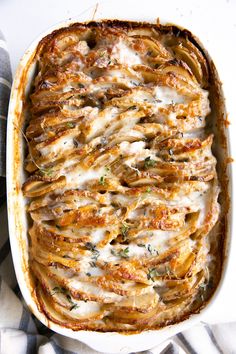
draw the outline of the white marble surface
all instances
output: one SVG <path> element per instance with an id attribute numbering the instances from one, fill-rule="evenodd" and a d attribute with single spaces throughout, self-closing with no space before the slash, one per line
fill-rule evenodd
<path id="1" fill-rule="evenodd" d="M 162 1 L 158 0 L 121 0 L 117 1 L 67 0 L 0 0 L 0 27 L 6 37 L 11 58 L 12 68 L 14 73 L 20 58 L 31 42 L 40 34 L 56 23 L 71 18 L 75 18 L 79 20 L 87 20 L 92 18 L 96 3 L 100 4 L 95 17 L 132 19 L 153 21 L 159 17 L 161 22 L 165 21 L 178 24 L 189 29 L 198 36 L 211 55 L 218 69 L 225 93 L 227 106 L 229 114 L 229 119 L 232 123 L 230 127 L 231 147 L 231 156 L 236 157 L 236 131 L 235 127 L 236 111 L 236 90 L 234 86 L 236 79 L 236 0 L 166 0 Z M 228 268 L 222 290 L 217 298 L 206 319 L 213 322 L 220 321 L 236 320 L 236 248 L 235 231 L 233 225 L 232 234 L 232 242 Z"/>

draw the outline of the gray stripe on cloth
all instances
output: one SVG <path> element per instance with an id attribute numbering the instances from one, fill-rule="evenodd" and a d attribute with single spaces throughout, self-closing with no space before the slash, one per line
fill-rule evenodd
<path id="1" fill-rule="evenodd" d="M 18 296 L 20 292 L 20 289 L 18 284 L 16 284 L 16 286 L 12 289 L 16 296 L 17 295 Z"/>
<path id="2" fill-rule="evenodd" d="M 188 349 L 189 354 L 197 354 L 197 353 L 193 348 L 190 343 L 189 343 L 185 337 L 182 333 L 178 333 L 177 336 L 177 337 L 181 342 L 186 349 L 187 351 Z"/>
<path id="3" fill-rule="evenodd" d="M 7 117 L 8 107 L 9 100 L 10 94 L 10 88 L 2 83 L 0 81 L 0 115 L 3 116 Z M 1 119 L 1 121 L 5 121 L 3 120 Z"/>
<path id="4" fill-rule="evenodd" d="M 6 177 L 6 128 L 7 124 L 6 120 L 0 119 L 0 176 L 4 177 L 5 175 Z M 2 94 L 1 90 L 3 91 L 2 89 L 2 85 L 0 83 L 0 112 L 1 110 L 1 106 L 5 100 L 7 100 L 7 104 L 3 110 L 5 109 L 5 115 L 7 112 L 8 106 L 8 97 L 9 95 L 2 96 Z M 3 190 L 5 184 L 2 180 L 1 183 L 0 189 Z M 9 90 L 8 87 L 7 90 Z"/>
<path id="5" fill-rule="evenodd" d="M 164 350 L 162 350 L 160 354 L 179 354 L 179 349 L 175 344 L 174 346 L 171 342 Z"/>
<path id="6" fill-rule="evenodd" d="M 0 206 L 2 206 L 6 200 L 6 182 L 5 178 L 0 176 Z M 0 155 L 0 162 L 1 160 L 1 153 Z M 1 128 L 1 124 L 0 122 L 0 126 Z M 1 142 L 1 137 L 0 140 Z M 1 165 L 1 161 L 0 163 Z"/>
<path id="7" fill-rule="evenodd" d="M 0 253 L 0 265 L 3 262 L 8 255 L 10 251 L 10 243 L 8 238 L 2 247 L 1 246 Z"/>
<path id="8" fill-rule="evenodd" d="M 206 330 L 212 342 L 216 348 L 218 350 L 220 354 L 224 354 L 224 352 L 221 348 L 216 339 L 210 327 L 208 326 L 210 325 L 205 325 L 204 327 Z"/>
<path id="9" fill-rule="evenodd" d="M 28 311 L 26 310 L 24 306 L 22 306 L 22 313 L 20 323 L 19 325 L 19 329 L 25 331 L 23 332 L 27 332 L 28 325 L 29 323 L 30 315 Z"/>
<path id="10" fill-rule="evenodd" d="M 1 116 L 0 123 L 0 176 L 5 177 L 6 175 L 6 129 L 7 125 L 3 118 L 7 118 L 9 100 L 10 94 L 10 88 L 12 80 L 12 76 L 9 55 L 4 44 L 0 49 L 0 118 Z M 0 30 L 0 40 L 4 42 L 1 43 L 5 44 L 4 36 Z M 0 182 L 0 188 L 4 184 L 1 180 Z M 2 202 L 3 197 L 2 194 L 0 197 Z"/>
<path id="11" fill-rule="evenodd" d="M 51 342 L 50 340 L 50 343 L 55 352 L 55 354 L 78 354 L 78 353 L 67 350 L 62 348 L 58 345 L 52 340 Z"/>
<path id="12" fill-rule="evenodd" d="M 37 353 L 37 335 L 29 334 L 27 334 L 27 345 L 26 354 L 32 354 Z"/>
<path id="13" fill-rule="evenodd" d="M 3 48 L 0 48 L 0 56 L 1 60 L 0 67 L 0 77 L 3 78 L 11 83 L 12 81 L 12 77 L 10 63 L 9 55 L 7 51 Z"/>
<path id="14" fill-rule="evenodd" d="M 56 333 L 54 332 L 42 323 L 36 318 L 34 314 L 31 314 L 31 317 L 34 322 L 35 325 L 38 332 L 39 333 L 44 336 L 47 336 L 49 338 Z"/>

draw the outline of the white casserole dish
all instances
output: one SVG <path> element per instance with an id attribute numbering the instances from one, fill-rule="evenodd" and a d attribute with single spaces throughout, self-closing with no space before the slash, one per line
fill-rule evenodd
<path id="1" fill-rule="evenodd" d="M 62 327 L 48 320 L 43 313 L 39 311 L 32 295 L 32 291 L 30 285 L 30 275 L 28 271 L 28 248 L 27 225 L 27 218 L 25 210 L 25 199 L 22 194 L 21 187 L 24 180 L 23 160 L 24 158 L 24 143 L 22 135 L 17 127 L 22 125 L 20 119 L 22 111 L 23 98 L 30 88 L 30 84 L 35 71 L 35 64 L 32 60 L 38 43 L 43 37 L 55 29 L 66 26 L 73 21 L 66 21 L 50 29 L 35 40 L 26 52 L 21 60 L 13 83 L 8 118 L 7 147 L 7 180 L 9 231 L 12 253 L 17 279 L 24 298 L 29 308 L 40 321 L 56 332 L 69 337 L 80 340 L 98 351 L 113 353 L 128 353 L 134 351 L 139 351 L 149 349 L 171 336 L 192 326 L 192 325 L 201 321 L 210 322 L 212 321 L 216 307 L 220 305 L 219 299 L 224 288 L 225 278 L 227 271 L 227 265 L 229 256 L 232 252 L 230 244 L 231 224 L 231 212 L 228 213 L 228 232 L 227 239 L 225 243 L 225 260 L 221 279 L 217 289 L 213 296 L 201 313 L 190 316 L 190 318 L 178 324 L 172 325 L 157 331 L 148 331 L 137 334 L 127 335 L 116 333 L 102 333 L 87 331 L 80 331 L 76 332 Z M 223 94 L 220 88 L 221 103 L 224 110 L 224 119 L 226 119 L 226 112 L 224 107 Z M 227 172 L 230 182 L 232 179 L 230 165 Z M 228 157 L 228 152 L 224 150 L 224 158 Z M 28 86 L 24 87 L 24 82 L 29 82 Z"/>

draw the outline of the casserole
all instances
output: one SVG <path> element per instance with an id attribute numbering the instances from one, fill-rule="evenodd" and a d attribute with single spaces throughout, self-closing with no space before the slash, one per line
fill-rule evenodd
<path id="1" fill-rule="evenodd" d="M 14 148 L 14 162 L 12 159 L 12 153 L 8 150 L 9 181 L 8 186 L 9 216 L 12 221 L 12 208 L 14 208 L 14 224 L 18 233 L 17 238 L 18 244 L 12 241 L 13 237 L 11 232 L 11 240 L 14 262 L 16 267 L 17 256 L 15 252 L 23 252 L 22 257 L 21 272 L 17 273 L 20 286 L 25 282 L 27 283 L 27 288 L 23 288 L 23 294 L 27 303 L 40 320 L 56 331 L 79 339 L 89 344 L 87 340 L 89 337 L 89 332 L 73 332 L 59 326 L 45 318 L 43 314 L 39 312 L 35 303 L 32 299 L 34 295 L 32 287 L 30 284 L 32 280 L 29 273 L 28 262 L 28 243 L 26 235 L 27 233 L 27 221 L 25 213 L 22 213 L 22 208 L 20 208 L 18 203 L 25 203 L 21 190 L 21 183 L 25 180 L 22 168 L 22 160 L 24 145 L 22 140 L 20 140 L 19 127 L 19 123 L 22 130 L 23 121 L 20 120 L 25 118 L 21 112 L 25 112 L 25 105 L 24 95 L 27 95 L 31 88 L 30 84 L 31 80 L 35 73 L 34 52 L 35 47 L 32 51 L 28 52 L 22 61 L 20 69 L 13 86 L 12 96 L 9 114 L 8 147 L 12 144 Z M 145 332 L 128 336 L 123 336 L 117 333 L 106 334 L 112 341 L 116 340 L 120 341 L 119 337 L 122 336 L 122 343 L 124 347 L 128 343 L 133 343 L 138 337 L 140 341 L 135 347 L 123 348 L 124 351 L 147 349 L 142 341 L 144 337 L 148 339 L 148 348 L 170 335 L 179 331 L 178 325 L 174 325 L 170 327 L 162 329 L 155 333 L 155 339 L 152 332 Z M 223 160 L 227 161 L 226 142 L 221 130 L 218 126 L 218 130 L 214 132 L 217 136 L 218 142 L 221 142 L 221 149 L 218 143 L 217 158 L 220 162 L 222 175 L 220 177 L 222 186 L 225 185 L 225 195 L 226 197 L 222 203 L 223 209 L 228 209 L 228 189 L 225 173 L 226 166 L 223 162 Z M 215 108 L 220 118 L 225 114 L 225 109 L 223 103 L 222 94 L 217 80 L 217 76 L 213 76 L 215 85 L 214 92 L 215 98 L 219 93 L 219 97 L 216 99 L 217 104 Z M 193 315 L 181 324 L 181 330 L 189 325 L 196 320 L 197 315 Z M 94 338 L 98 338 L 104 334 L 93 333 Z M 213 75 L 217 75 L 212 63 L 211 68 Z M 97 350 L 101 350 L 97 344 L 94 344 Z M 222 129 L 224 128 L 221 120 L 220 124 Z M 108 344 L 107 350 L 112 351 Z M 27 279 L 22 280 L 25 276 Z M 118 352 L 116 347 L 115 352 Z M 152 343 L 150 342 L 152 337 Z M 28 87 L 26 85 L 27 81 Z"/>

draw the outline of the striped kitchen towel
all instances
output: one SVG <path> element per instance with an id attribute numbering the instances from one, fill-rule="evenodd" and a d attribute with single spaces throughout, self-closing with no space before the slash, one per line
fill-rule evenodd
<path id="1" fill-rule="evenodd" d="M 0 354 L 71 354 L 75 353 L 80 354 L 98 354 L 98 353 L 80 342 L 54 333 L 39 322 L 27 309 L 22 298 L 16 281 L 10 251 L 8 235 L 6 204 L 4 201 L 5 187 L 5 157 L 6 135 L 6 121 L 11 82 L 12 80 L 8 54 L 3 36 L 0 31 L 0 177 L 0 202 L 0 230 L 0 341 Z M 142 352 L 144 354 L 231 354 L 236 354 L 236 323 L 216 325 L 210 326 L 204 323 L 177 335 L 158 346 L 149 350 Z"/>
<path id="2" fill-rule="evenodd" d="M 5 150 L 6 144 L 6 122 L 8 107 L 8 103 L 10 94 L 12 79 L 9 56 L 6 46 L 6 43 L 3 36 L 2 32 L 0 30 L 0 59 L 1 57 L 0 64 L 0 206 L 5 199 L 6 190 L 5 185 L 6 167 L 6 148 Z"/>

